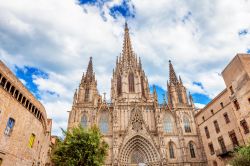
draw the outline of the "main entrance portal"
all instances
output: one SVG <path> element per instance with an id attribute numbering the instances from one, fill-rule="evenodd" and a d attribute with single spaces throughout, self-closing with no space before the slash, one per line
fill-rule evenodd
<path id="1" fill-rule="evenodd" d="M 120 161 L 121 165 L 137 165 L 141 166 L 150 165 L 154 165 L 154 164 L 158 165 L 160 161 L 158 152 L 151 142 L 145 138 L 139 135 L 136 135 L 125 143 L 126 144 L 122 147 L 120 155 Z"/>

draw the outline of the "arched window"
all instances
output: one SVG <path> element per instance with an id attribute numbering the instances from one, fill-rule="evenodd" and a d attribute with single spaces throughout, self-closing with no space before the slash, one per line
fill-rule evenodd
<path id="1" fill-rule="evenodd" d="M 129 92 L 134 92 L 135 91 L 134 86 L 134 74 L 131 72 L 129 75 L 128 79 L 129 85 Z"/>
<path id="2" fill-rule="evenodd" d="M 89 99 L 89 88 L 86 88 L 85 93 L 85 99 L 83 100 L 88 101 Z"/>
<path id="3" fill-rule="evenodd" d="M 83 128 L 86 128 L 87 126 L 87 116 L 84 114 L 81 119 L 81 124 Z"/>
<path id="4" fill-rule="evenodd" d="M 119 96 L 122 92 L 122 79 L 120 75 L 118 75 L 117 80 L 117 93 Z"/>
<path id="5" fill-rule="evenodd" d="M 194 144 L 191 142 L 189 142 L 189 147 L 191 158 L 195 158 L 196 157 L 195 154 Z"/>
<path id="6" fill-rule="evenodd" d="M 177 92 L 179 103 L 183 103 L 182 93 L 180 89 L 177 91 Z"/>
<path id="7" fill-rule="evenodd" d="M 141 86 L 142 96 L 145 97 L 144 83 L 144 80 L 142 75 L 141 78 Z"/>
<path id="8" fill-rule="evenodd" d="M 109 117 L 107 112 L 103 112 L 102 114 L 101 112 L 99 123 L 99 127 L 102 133 L 104 134 L 108 133 L 109 129 Z"/>
<path id="9" fill-rule="evenodd" d="M 173 142 L 169 142 L 169 154 L 170 158 L 175 158 L 174 150 L 174 146 Z"/>
<path id="10" fill-rule="evenodd" d="M 164 130 L 168 133 L 174 132 L 173 131 L 173 125 L 171 117 L 170 116 L 172 115 L 166 115 L 164 121 Z"/>
<path id="11" fill-rule="evenodd" d="M 184 122 L 184 129 L 186 133 L 190 133 L 191 132 L 191 128 L 189 118 L 186 116 L 185 115 L 183 120 Z"/>

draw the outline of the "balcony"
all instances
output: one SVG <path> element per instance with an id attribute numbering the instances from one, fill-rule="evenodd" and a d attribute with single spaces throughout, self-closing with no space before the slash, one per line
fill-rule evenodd
<path id="1" fill-rule="evenodd" d="M 228 144 L 230 145 L 226 145 L 224 149 L 220 149 L 222 148 L 215 150 L 216 157 L 217 156 L 222 157 L 222 158 L 226 157 L 230 157 L 231 155 L 234 151 L 237 146 L 236 146 L 232 144 Z M 238 140 L 239 146 L 242 146 L 246 144 L 244 143 L 243 140 L 239 141 Z"/>

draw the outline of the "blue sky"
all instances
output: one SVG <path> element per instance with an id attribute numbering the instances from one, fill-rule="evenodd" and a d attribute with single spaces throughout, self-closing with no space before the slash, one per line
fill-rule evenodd
<path id="1" fill-rule="evenodd" d="M 168 78 L 168 60 L 171 59 L 177 75 L 181 75 L 183 83 L 192 95 L 197 107 L 202 107 L 226 87 L 220 73 L 224 68 L 237 53 L 250 53 L 250 10 L 250 1 L 241 0 L 228 2 L 227 0 L 214 1 L 206 0 L 201 1 L 161 0 L 154 3 L 150 0 L 81 0 L 77 1 L 73 0 L 25 0 L 21 2 L 17 0 L 0 3 L 0 59 L 5 62 L 30 91 L 42 102 L 46 109 L 49 117 L 53 118 L 53 133 L 58 134 L 61 127 L 66 128 L 68 115 L 67 111 L 71 109 L 73 94 L 79 84 L 82 74 L 86 70 L 89 57 L 92 56 L 100 94 L 107 93 L 109 98 L 110 86 L 110 81 L 116 58 L 122 52 L 123 30 L 125 19 L 128 23 L 134 52 L 142 58 L 142 64 L 149 81 L 150 90 L 155 85 L 157 90 L 159 101 L 163 102 L 163 95 L 166 91 L 166 85 Z"/>

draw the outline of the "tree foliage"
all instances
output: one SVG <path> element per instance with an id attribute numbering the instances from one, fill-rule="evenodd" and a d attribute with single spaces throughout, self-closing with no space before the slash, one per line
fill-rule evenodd
<path id="1" fill-rule="evenodd" d="M 84 129 L 81 125 L 78 127 L 74 128 L 70 131 L 63 131 L 64 135 L 65 135 L 65 139 L 63 140 L 58 141 L 58 142 L 53 152 L 52 160 L 56 166 L 99 166 L 103 164 L 106 154 L 107 156 L 108 144 L 102 140 L 102 136 L 98 128 L 96 127 L 95 126 L 89 129 Z"/>
<path id="2" fill-rule="evenodd" d="M 248 146 L 240 147 L 238 148 L 235 153 L 233 158 L 230 163 L 231 165 L 236 166 L 249 166 L 250 164 L 250 145 L 246 145 Z"/>

